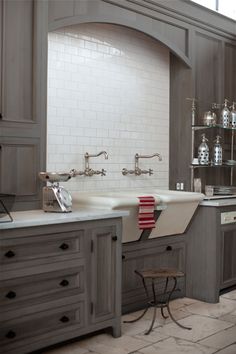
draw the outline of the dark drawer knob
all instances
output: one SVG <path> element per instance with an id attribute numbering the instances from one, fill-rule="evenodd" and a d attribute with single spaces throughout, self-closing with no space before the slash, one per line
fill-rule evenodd
<path id="1" fill-rule="evenodd" d="M 0 119 L 3 119 L 3 116 L 1 112 L 0 115 Z"/>
<path id="2" fill-rule="evenodd" d="M 172 250 L 172 246 L 167 246 L 166 249 L 166 251 L 171 251 Z"/>
<path id="3" fill-rule="evenodd" d="M 16 337 L 16 333 L 14 331 L 10 330 L 6 335 L 6 338 L 12 339 Z"/>
<path id="4" fill-rule="evenodd" d="M 62 287 L 65 287 L 69 285 L 69 281 L 65 279 L 61 281 L 60 284 Z"/>
<path id="5" fill-rule="evenodd" d="M 113 241 L 117 241 L 118 239 L 118 237 L 117 236 L 113 236 L 112 239 Z"/>
<path id="6" fill-rule="evenodd" d="M 64 316 L 60 318 L 60 321 L 63 323 L 65 323 L 69 322 L 69 318 L 66 316 Z"/>
<path id="7" fill-rule="evenodd" d="M 122 259 L 125 259 L 126 258 L 124 254 L 122 254 Z"/>
<path id="8" fill-rule="evenodd" d="M 10 299 L 14 299 L 16 297 L 16 293 L 13 291 L 9 291 L 6 295 L 7 298 Z"/>
<path id="9" fill-rule="evenodd" d="M 65 243 L 63 243 L 58 247 L 62 250 L 67 250 L 69 247 L 69 245 Z"/>
<path id="10" fill-rule="evenodd" d="M 14 257 L 15 255 L 15 253 L 13 251 L 9 250 L 9 251 L 5 253 L 5 257 L 10 258 Z"/>

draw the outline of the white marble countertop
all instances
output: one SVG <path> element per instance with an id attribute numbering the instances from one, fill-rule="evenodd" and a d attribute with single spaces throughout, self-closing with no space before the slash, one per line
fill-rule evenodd
<path id="1" fill-rule="evenodd" d="M 45 212 L 42 210 L 31 210 L 27 211 L 11 212 L 11 215 L 13 219 L 13 222 L 2 222 L 3 218 L 0 218 L 0 229 L 9 229 L 27 227 L 44 225 L 48 225 L 75 222 L 104 219 L 128 216 L 130 212 L 123 210 L 112 210 L 80 208 L 76 208 L 75 210 L 69 213 L 59 213 Z M 4 220 L 8 220 L 7 218 Z"/>
<path id="2" fill-rule="evenodd" d="M 236 205 L 236 197 L 232 198 L 230 198 L 214 199 L 204 200 L 198 205 L 203 206 L 221 207 L 223 206 L 231 206 Z"/>

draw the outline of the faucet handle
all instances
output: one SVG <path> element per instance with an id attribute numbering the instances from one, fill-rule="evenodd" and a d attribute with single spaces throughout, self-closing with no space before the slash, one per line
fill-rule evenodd
<path id="1" fill-rule="evenodd" d="M 149 176 L 153 175 L 153 169 L 150 169 L 148 170 Z"/>
<path id="2" fill-rule="evenodd" d="M 101 171 L 101 176 L 106 176 L 106 171 L 107 170 L 103 169 Z"/>

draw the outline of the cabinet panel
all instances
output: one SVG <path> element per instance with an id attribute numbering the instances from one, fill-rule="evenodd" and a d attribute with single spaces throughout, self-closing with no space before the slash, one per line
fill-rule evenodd
<path id="1" fill-rule="evenodd" d="M 7 121 L 28 122 L 32 122 L 33 118 L 32 105 L 33 107 L 33 18 L 34 4 L 32 0 L 12 0 L 10 1 L 4 0 L 1 2 L 2 40 L 1 46 L 2 54 L 1 73 L 2 71 L 1 84 L 1 112 L 3 119 Z"/>
<path id="2" fill-rule="evenodd" d="M 92 304 L 92 322 L 97 322 L 111 318 L 114 314 L 115 308 L 114 309 L 115 290 L 114 283 L 116 274 L 115 273 L 116 256 L 115 252 L 117 239 L 115 233 L 115 228 L 111 227 L 104 227 L 93 231 L 92 236 L 92 241 L 91 245 L 92 249 L 92 292 L 91 296 Z"/>
<path id="3" fill-rule="evenodd" d="M 83 231 L 70 231 L 72 232 L 67 232 L 47 234 L 46 233 L 38 236 L 33 235 L 26 237 L 21 237 L 17 239 L 5 239 L 1 241 L 0 258 L 1 264 L 2 266 L 15 263 L 18 264 L 21 262 L 57 256 L 58 257 L 66 255 L 69 257 L 76 253 L 78 258 L 83 256 L 83 244 L 84 240 L 83 235 Z"/>
<path id="4" fill-rule="evenodd" d="M 24 343 L 25 340 L 29 339 L 33 336 L 38 336 L 42 334 L 46 334 L 56 330 L 69 330 L 70 327 L 76 325 L 78 326 L 78 328 L 84 325 L 84 302 L 78 302 L 77 304 L 73 304 L 65 306 L 58 308 L 51 309 L 47 311 L 35 313 L 35 314 L 28 316 L 21 317 L 13 320 L 6 321 L 0 325 L 0 340 L 1 348 L 4 353 L 10 351 L 8 352 L 14 353 L 13 347 L 17 348 Z"/>
<path id="5" fill-rule="evenodd" d="M 201 33 L 196 33 L 196 38 L 194 54 L 195 58 L 195 96 L 198 100 L 198 114 L 199 118 L 203 117 L 203 113 L 206 111 L 209 111 L 209 105 L 214 102 L 220 102 L 224 99 L 221 96 L 222 86 L 221 75 L 217 74 L 223 70 L 221 59 L 223 55 L 222 50 L 221 41 L 214 38 Z"/>
<path id="6" fill-rule="evenodd" d="M 137 270 L 167 267 L 171 268 L 175 268 L 185 272 L 185 243 L 176 241 L 175 239 L 181 236 L 176 236 L 168 238 L 165 237 L 160 240 L 153 240 L 153 242 L 145 241 L 146 245 L 137 243 L 137 246 L 131 245 L 126 245 L 123 254 L 122 286 L 122 297 L 123 312 L 128 312 L 142 307 L 146 302 L 146 295 L 141 280 L 134 271 Z M 164 286 L 164 280 L 158 280 L 156 291 L 159 293 L 163 292 Z M 183 294 L 184 288 L 184 279 L 178 279 L 178 286 Z M 148 287 L 149 291 L 151 295 L 151 287 L 150 283 Z M 148 242 L 150 246 L 147 248 Z"/>
<path id="7" fill-rule="evenodd" d="M 222 257 L 223 257 L 222 267 L 221 272 L 222 270 L 221 281 L 221 288 L 224 288 L 228 286 L 235 285 L 236 281 L 236 256 L 235 258 L 236 252 L 236 231 L 235 227 L 232 227 L 231 230 L 223 231 L 222 234 L 223 249 L 223 253 Z"/>
<path id="8" fill-rule="evenodd" d="M 231 45 L 226 43 L 225 48 L 225 76 L 224 74 L 225 82 L 225 97 L 231 101 L 231 102 L 236 100 L 236 79 L 235 81 L 236 73 L 236 69 L 235 65 L 236 59 L 236 46 Z"/>
<path id="9" fill-rule="evenodd" d="M 0 183 L 0 192 L 5 193 L 14 194 L 18 196 L 32 196 L 38 193 L 38 189 L 39 183 L 37 174 L 39 170 L 39 149 L 38 142 L 26 143 L 18 143 L 15 141 L 7 143 L 3 142 L 0 146 L 0 164 L 1 168 Z"/>
<path id="10" fill-rule="evenodd" d="M 68 265 L 64 264 L 64 269 L 59 270 L 52 272 L 48 268 L 46 272 L 42 272 L 42 267 L 36 269 L 32 268 L 32 272 L 39 272 L 37 274 L 19 278 L 8 279 L 1 282 L 0 293 L 0 308 L 2 313 L 13 309 L 18 310 L 22 307 L 34 304 L 41 304 L 48 301 L 49 297 L 54 300 L 60 298 L 77 294 L 83 293 L 85 288 L 84 269 L 84 263 L 82 260 L 75 262 L 76 267 L 68 269 Z M 60 264 L 58 264 L 59 269 Z"/>

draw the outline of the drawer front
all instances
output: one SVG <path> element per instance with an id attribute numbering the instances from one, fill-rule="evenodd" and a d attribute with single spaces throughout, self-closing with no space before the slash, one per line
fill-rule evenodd
<path id="1" fill-rule="evenodd" d="M 2 352 L 6 352 L 13 346 L 17 346 L 18 341 L 25 340 L 42 334 L 46 334 L 56 330 L 64 330 L 68 329 L 72 326 L 76 325 L 78 328 L 84 326 L 84 302 L 78 302 L 80 303 L 73 304 L 59 308 L 53 309 L 46 311 L 37 313 L 33 315 L 17 318 L 13 320 L 7 321 L 0 328 L 0 345 Z"/>
<path id="2" fill-rule="evenodd" d="M 0 261 L 1 265 L 38 259 L 46 257 L 59 256 L 76 254 L 78 256 L 83 256 L 84 250 L 84 233 L 81 229 L 80 231 L 75 231 L 59 233 L 47 234 L 36 236 L 32 235 L 27 237 L 21 237 L 13 239 L 5 239 L 1 241 L 0 254 Z"/>
<path id="3" fill-rule="evenodd" d="M 59 271 L 43 273 L 44 274 L 38 274 L 21 278 L 15 278 L 1 282 L 0 293 L 0 306 L 3 306 L 2 311 L 7 311 L 19 306 L 19 302 L 23 302 L 26 301 L 26 306 L 32 304 L 46 301 L 50 298 L 56 299 L 65 296 L 69 296 L 75 294 L 79 294 L 84 292 L 85 285 L 83 260 L 81 260 L 77 263 L 81 264 L 75 268 L 63 269 Z M 20 305 L 24 306 L 24 302 Z"/>

